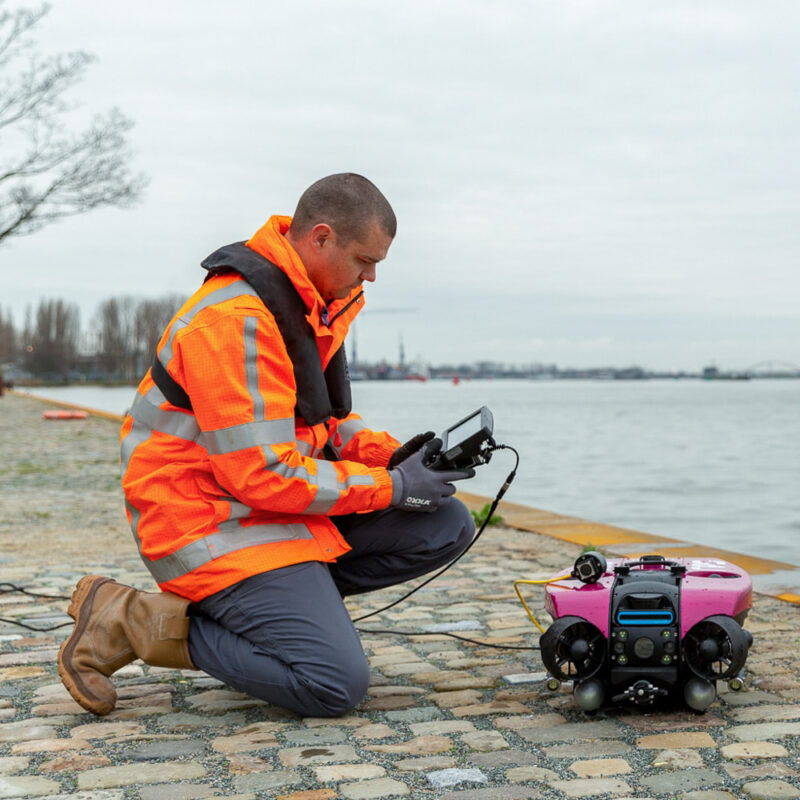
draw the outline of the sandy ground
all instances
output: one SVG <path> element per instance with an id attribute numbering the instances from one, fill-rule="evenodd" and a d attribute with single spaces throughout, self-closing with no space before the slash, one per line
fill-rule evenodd
<path id="1" fill-rule="evenodd" d="M 83 420 L 44 420 L 41 413 L 50 407 L 39 401 L 6 393 L 0 400 L 0 556 L 4 562 L 27 563 L 31 565 L 73 563 L 77 560 L 102 562 L 107 554 L 126 551 L 137 558 L 136 550 L 125 516 L 119 478 L 118 422 L 93 416 Z"/>

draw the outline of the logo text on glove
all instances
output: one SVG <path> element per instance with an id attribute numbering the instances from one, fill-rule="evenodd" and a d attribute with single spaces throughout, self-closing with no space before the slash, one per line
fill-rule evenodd
<path id="1" fill-rule="evenodd" d="M 426 506 L 431 504 L 431 499 L 419 498 L 408 496 L 405 501 L 405 502 L 413 505 Z"/>

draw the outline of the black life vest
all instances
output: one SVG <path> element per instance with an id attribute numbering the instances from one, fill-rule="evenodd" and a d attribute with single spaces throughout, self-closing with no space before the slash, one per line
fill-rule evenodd
<path id="1" fill-rule="evenodd" d="M 216 274 L 231 270 L 238 272 L 252 287 L 275 319 L 292 364 L 296 386 L 296 404 L 295 413 L 309 425 L 325 422 L 332 417 L 342 419 L 351 412 L 352 402 L 348 371 L 344 345 L 339 347 L 323 373 L 314 330 L 306 318 L 305 304 L 287 275 L 272 262 L 249 248 L 242 241 L 219 248 L 200 263 L 209 273 L 206 280 Z M 169 374 L 156 355 L 151 370 L 153 380 L 169 402 L 178 407 L 191 410 L 191 400 L 185 391 Z"/>

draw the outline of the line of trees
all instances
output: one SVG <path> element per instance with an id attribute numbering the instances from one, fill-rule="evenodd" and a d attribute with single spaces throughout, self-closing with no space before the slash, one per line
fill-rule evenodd
<path id="1" fill-rule="evenodd" d="M 155 299 L 138 298 L 129 296 L 112 297 L 100 303 L 86 330 L 81 329 L 79 307 L 61 300 L 41 300 L 36 308 L 28 307 L 22 329 L 16 327 L 10 310 L 0 309 L 0 364 L 18 375 L 17 381 L 28 377 L 38 380 L 55 381 L 85 380 L 134 381 L 139 379 L 154 356 L 158 341 L 165 328 L 185 299 L 176 294 Z"/>

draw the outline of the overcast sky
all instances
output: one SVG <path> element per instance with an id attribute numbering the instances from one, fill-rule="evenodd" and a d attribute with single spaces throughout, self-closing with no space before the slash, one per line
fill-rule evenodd
<path id="1" fill-rule="evenodd" d="M 509 363 L 554 362 L 561 366 L 640 365 L 658 369 L 745 368 L 764 359 L 800 362 L 800 152 L 800 3 L 787 2 L 686 1 L 470 0 L 295 0 L 291 2 L 55 0 L 36 37 L 43 52 L 83 49 L 98 57 L 73 95 L 87 113 L 117 106 L 133 120 L 134 167 L 151 179 L 141 202 L 131 210 L 106 209 L 59 223 L 0 248 L 0 305 L 22 311 L 44 297 L 78 302 L 85 325 L 101 300 L 113 295 L 189 294 L 203 280 L 199 260 L 221 244 L 248 238 L 271 213 L 291 214 L 301 190 L 322 175 L 351 170 L 370 177 L 391 201 L 399 219 L 398 236 L 367 295 L 367 307 L 356 325 L 360 358 L 396 360 L 400 335 L 408 358 L 443 364 L 488 359 Z"/>

